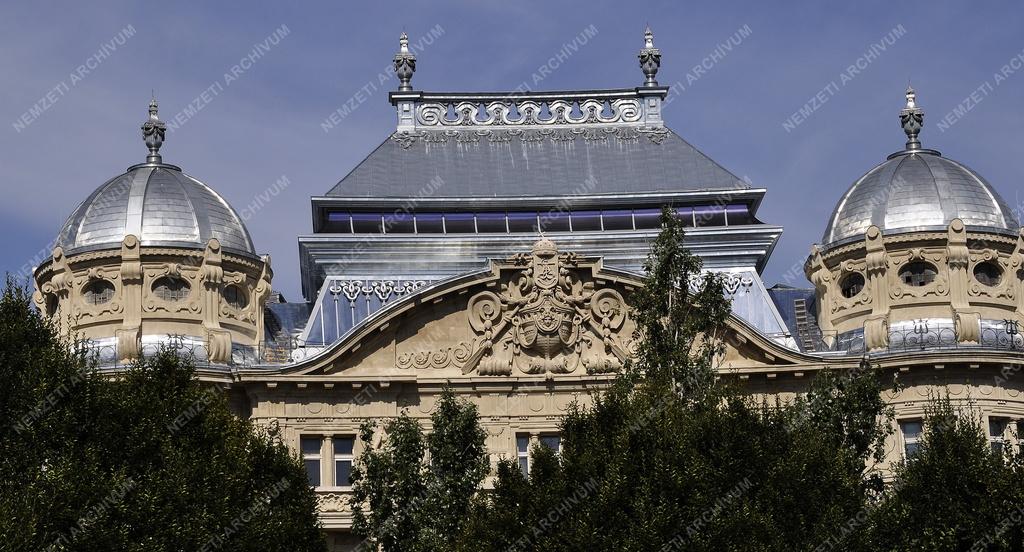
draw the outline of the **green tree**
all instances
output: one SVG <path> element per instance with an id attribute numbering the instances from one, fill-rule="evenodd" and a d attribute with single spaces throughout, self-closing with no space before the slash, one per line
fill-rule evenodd
<path id="1" fill-rule="evenodd" d="M 403 412 L 399 417 L 384 422 L 380 448 L 373 448 L 377 424 L 369 421 L 360 428 L 360 439 L 366 446 L 353 469 L 353 531 L 366 539 L 368 543 L 384 550 L 405 552 L 450 550 L 456 537 L 461 534 L 472 500 L 489 469 L 484 430 L 480 427 L 477 407 L 468 401 L 456 398 L 453 391 L 446 387 L 441 395 L 431 419 L 431 430 L 425 437 L 419 423 Z"/>
<path id="2" fill-rule="evenodd" d="M 990 447 L 977 412 L 969 404 L 958 410 L 946 396 L 930 402 L 925 420 L 925 429 L 916 454 L 895 469 L 895 481 L 887 490 L 881 503 L 871 513 L 871 549 L 884 551 L 969 550 L 1024 550 L 1022 496 L 1022 459 L 1019 452 L 1011 450 L 995 451 Z"/>
<path id="3" fill-rule="evenodd" d="M 463 550 L 577 550 L 581 551 L 720 550 L 813 550 L 862 509 L 872 490 L 863 476 L 867 459 L 879 456 L 886 410 L 879 397 L 883 382 L 875 369 L 825 375 L 802 400 L 789 404 L 759 405 L 732 386 L 715 381 L 715 362 L 730 308 L 717 277 L 702 273 L 700 260 L 682 247 L 683 227 L 668 211 L 662 217 L 663 231 L 653 247 L 645 289 L 632 296 L 641 339 L 637 364 L 627 366 L 607 391 L 594 395 L 592 407 L 573 406 L 563 422 L 561 457 L 536 448 L 529 478 L 510 459 L 500 462 L 494 491 L 478 498 L 459 544 Z"/>
<path id="4" fill-rule="evenodd" d="M 315 499 L 298 458 L 272 432 L 260 429 L 230 412 L 224 392 L 197 381 L 192 364 L 165 350 L 117 375 L 96 373 L 82 353 L 75 353 L 56 335 L 52 326 L 31 309 L 26 292 L 8 284 L 0 301 L 0 412 L 2 416 L 0 470 L 4 475 L 0 495 L 0 533 L 4 549 L 168 551 L 187 550 L 325 550 L 325 544 L 316 516 Z"/>
<path id="5" fill-rule="evenodd" d="M 366 539 L 367 543 L 386 552 L 403 550 L 418 551 L 421 517 L 418 513 L 425 493 L 426 485 L 423 464 L 425 449 L 423 432 L 418 423 L 404 412 L 397 418 L 385 421 L 382 428 L 387 438 L 382 437 L 380 449 L 373 447 L 375 433 L 379 431 L 376 422 L 368 421 L 360 427 L 359 437 L 365 447 L 354 464 L 351 474 L 352 488 L 353 532 Z"/>
<path id="6" fill-rule="evenodd" d="M 100 387 L 92 376 L 83 358 L 59 339 L 50 324 L 34 313 L 27 293 L 8 278 L 0 304 L 0 474 L 0 548 L 8 550 L 43 549 L 77 520 L 93 496 L 101 496 L 107 488 L 104 482 L 106 475 L 99 470 L 96 451 L 91 447 L 92 435 L 86 426 L 99 410 Z"/>
<path id="7" fill-rule="evenodd" d="M 645 286 L 633 295 L 632 300 L 639 333 L 643 346 L 638 349 L 637 370 L 657 386 L 670 385 L 685 401 L 703 400 L 707 392 L 713 389 L 714 374 L 713 359 L 721 350 L 719 335 L 730 312 L 730 302 L 724 298 L 722 279 L 713 273 L 702 271 L 702 260 L 683 247 L 684 226 L 667 207 L 661 215 L 662 230 L 652 245 L 652 251 L 645 265 Z"/>

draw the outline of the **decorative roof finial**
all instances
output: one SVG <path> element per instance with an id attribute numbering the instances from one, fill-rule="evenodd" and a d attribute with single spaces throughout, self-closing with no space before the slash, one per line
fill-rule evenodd
<path id="1" fill-rule="evenodd" d="M 400 51 L 394 56 L 394 64 L 395 72 L 398 77 L 400 82 L 399 91 L 412 91 L 411 80 L 416 68 L 416 59 L 415 55 L 411 53 L 408 44 L 408 35 L 403 31 L 400 37 Z"/>
<path id="2" fill-rule="evenodd" d="M 162 158 L 159 152 L 165 137 L 166 127 L 165 123 L 160 120 L 158 116 L 158 105 L 154 96 L 149 105 L 149 119 L 143 123 L 141 127 L 143 134 L 143 139 L 149 150 L 149 154 L 147 157 L 147 163 L 162 163 Z"/>
<path id="3" fill-rule="evenodd" d="M 658 86 L 656 75 L 660 67 L 661 55 L 660 50 L 654 47 L 653 38 L 653 34 L 649 26 L 645 29 L 645 45 L 640 51 L 638 55 L 640 66 L 645 76 L 644 87 L 654 87 Z"/>
<path id="4" fill-rule="evenodd" d="M 918 138 L 920 132 L 923 124 L 924 111 L 916 105 L 916 94 L 913 88 L 908 85 L 906 93 L 906 107 L 900 111 L 900 119 L 901 125 L 908 138 L 906 145 L 906 150 L 916 150 L 921 149 L 921 143 Z"/>

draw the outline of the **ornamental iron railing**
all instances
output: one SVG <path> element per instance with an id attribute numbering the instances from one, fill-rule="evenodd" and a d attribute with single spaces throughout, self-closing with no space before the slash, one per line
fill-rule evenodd
<path id="1" fill-rule="evenodd" d="M 980 328 L 979 342 L 967 343 L 959 341 L 955 329 L 947 325 L 937 325 L 929 321 L 921 320 L 915 322 L 910 326 L 890 329 L 888 333 L 888 343 L 886 347 L 868 352 L 862 331 L 839 334 L 835 331 L 823 332 L 812 339 L 813 345 L 807 352 L 829 352 L 846 353 L 851 355 L 869 352 L 896 353 L 950 349 L 980 349 L 1017 350 L 1024 352 L 1024 335 L 1020 334 L 1019 322 L 1012 320 L 1004 320 L 997 324 L 989 325 Z"/>
<path id="2" fill-rule="evenodd" d="M 293 364 L 322 351 L 323 347 L 307 347 L 303 341 L 292 337 L 264 343 L 259 346 L 234 346 L 229 363 L 211 361 L 208 349 L 205 344 L 181 335 L 170 334 L 158 342 L 143 342 L 139 347 L 140 356 L 146 358 L 154 356 L 162 351 L 171 352 L 201 368 L 212 367 L 249 367 Z M 116 344 L 85 339 L 74 342 L 75 350 L 87 360 L 103 368 L 118 368 L 130 366 L 133 361 L 120 358 Z"/>

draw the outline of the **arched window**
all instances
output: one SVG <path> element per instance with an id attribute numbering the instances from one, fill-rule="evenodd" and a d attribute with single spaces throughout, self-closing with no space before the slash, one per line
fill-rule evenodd
<path id="1" fill-rule="evenodd" d="M 245 308 L 247 306 L 248 302 L 247 294 L 240 286 L 231 284 L 225 287 L 223 291 L 223 297 L 226 303 L 235 308 L 240 310 Z"/>
<path id="2" fill-rule="evenodd" d="M 915 261 L 907 264 L 902 267 L 899 272 L 900 279 L 904 285 L 915 287 L 919 287 L 927 285 L 933 282 L 937 274 L 937 269 L 932 264 L 921 261 Z"/>
<path id="3" fill-rule="evenodd" d="M 999 284 L 1002 276 L 1002 269 L 996 263 L 989 261 L 985 261 L 975 265 L 973 272 L 975 279 L 982 284 L 991 287 Z"/>
<path id="4" fill-rule="evenodd" d="M 102 279 L 93 279 L 84 286 L 82 295 L 84 302 L 90 305 L 101 305 L 110 301 L 113 297 L 115 290 L 113 283 L 108 280 Z"/>
<path id="5" fill-rule="evenodd" d="M 190 290 L 189 284 L 183 279 L 175 277 L 166 276 L 158 279 L 154 282 L 152 289 L 154 294 L 162 300 L 170 302 L 176 302 L 184 300 L 188 297 Z"/>
<path id="6" fill-rule="evenodd" d="M 847 275 L 841 282 L 840 286 L 842 295 L 846 298 L 852 298 L 859 294 L 863 289 L 865 284 L 865 280 L 862 274 L 854 272 Z"/>

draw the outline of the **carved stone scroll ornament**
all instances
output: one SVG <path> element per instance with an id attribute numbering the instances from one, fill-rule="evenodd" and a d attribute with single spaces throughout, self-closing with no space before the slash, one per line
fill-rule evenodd
<path id="1" fill-rule="evenodd" d="M 491 101 L 485 104 L 464 101 L 452 104 L 439 102 L 425 102 L 416 107 L 417 124 L 424 127 L 495 126 L 568 125 L 603 123 L 639 123 L 643 115 L 640 100 L 636 98 L 618 98 L 607 102 L 597 99 L 586 99 L 579 102 L 561 99 L 546 101 L 507 99 Z"/>
<path id="2" fill-rule="evenodd" d="M 594 289 L 594 282 L 583 280 L 578 258 L 570 253 L 559 253 L 552 241 L 543 238 L 535 244 L 531 255 L 520 255 L 509 259 L 509 267 L 503 270 L 500 292 L 482 291 L 471 297 L 467 304 L 468 323 L 476 337 L 472 344 L 460 343 L 456 346 L 431 352 L 399 354 L 398 368 L 441 368 L 455 365 L 465 374 L 477 370 L 480 375 L 510 375 L 514 372 L 532 374 L 576 372 L 581 366 L 589 373 L 617 371 L 628 356 L 624 328 L 629 309 L 620 293 L 612 288 Z"/>

